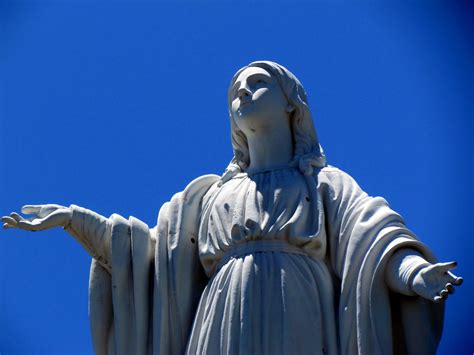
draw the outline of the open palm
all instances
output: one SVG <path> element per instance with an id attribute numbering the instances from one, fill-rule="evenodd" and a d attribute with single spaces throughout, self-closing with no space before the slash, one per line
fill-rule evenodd
<path id="1" fill-rule="evenodd" d="M 439 263 L 427 266 L 418 271 L 412 282 L 412 290 L 419 295 L 435 302 L 440 302 L 448 297 L 448 295 L 454 293 L 455 289 L 454 285 L 458 286 L 462 284 L 463 280 L 462 278 L 456 276 L 449 271 L 457 266 L 457 262 L 449 262 L 445 263 Z"/>
<path id="2" fill-rule="evenodd" d="M 70 220 L 72 212 L 70 208 L 54 204 L 47 204 L 43 205 L 26 205 L 22 207 L 21 212 L 27 215 L 31 215 L 33 217 L 25 218 L 13 211 L 9 216 L 5 216 L 1 218 L 3 223 L 3 228 L 7 229 L 11 228 L 15 228 L 32 231 L 38 231 L 60 226 L 66 226 Z"/>

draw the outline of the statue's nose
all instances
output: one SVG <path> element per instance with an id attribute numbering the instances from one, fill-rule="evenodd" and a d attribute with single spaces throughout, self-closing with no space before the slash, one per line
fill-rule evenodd
<path id="1" fill-rule="evenodd" d="M 251 92 L 247 85 L 243 83 L 240 87 L 238 91 L 238 96 L 240 99 L 247 96 L 251 96 L 252 93 Z"/>

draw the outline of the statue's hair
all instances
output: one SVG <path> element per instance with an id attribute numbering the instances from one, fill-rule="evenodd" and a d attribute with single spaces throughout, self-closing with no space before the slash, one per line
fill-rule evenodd
<path id="1" fill-rule="evenodd" d="M 313 167 L 321 168 L 326 165 L 326 159 L 323 151 L 319 143 L 313 123 L 311 112 L 309 108 L 305 91 L 299 80 L 286 68 L 276 63 L 269 61 L 255 61 L 237 71 L 230 83 L 229 92 L 242 71 L 250 67 L 258 67 L 267 71 L 276 79 L 289 103 L 294 107 L 290 117 L 294 148 L 294 156 L 291 165 L 299 167 L 303 174 L 307 175 L 311 175 L 313 171 Z M 232 97 L 228 94 L 228 103 L 231 126 L 231 136 L 234 156 L 221 179 L 225 182 L 237 173 L 245 171 L 248 167 L 250 163 L 250 158 L 247 138 L 243 132 L 239 129 L 232 116 Z"/>

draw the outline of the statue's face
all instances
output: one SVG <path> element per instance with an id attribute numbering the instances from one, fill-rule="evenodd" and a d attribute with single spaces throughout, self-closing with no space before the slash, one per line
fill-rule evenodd
<path id="1" fill-rule="evenodd" d="M 276 120 L 281 117 L 288 117 L 288 102 L 281 88 L 276 79 L 267 70 L 257 67 L 249 67 L 241 72 L 229 92 L 231 104 L 231 113 L 236 124 L 244 133 L 248 133 L 249 130 L 253 132 L 253 128 L 263 125 L 274 124 Z"/>

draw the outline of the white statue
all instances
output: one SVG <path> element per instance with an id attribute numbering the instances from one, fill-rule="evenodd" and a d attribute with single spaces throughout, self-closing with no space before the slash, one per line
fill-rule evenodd
<path id="1" fill-rule="evenodd" d="M 228 95 L 234 157 L 222 177 L 207 175 L 196 179 L 161 208 L 156 227 L 152 228 L 134 217 L 126 219 L 114 214 L 109 219 L 77 206 L 40 205 L 22 207 L 22 213 L 34 215 L 28 220 L 15 213 L 2 218 L 5 227 L 36 231 L 62 226 L 81 243 L 93 258 L 90 277 L 89 309 L 94 347 L 97 354 L 177 354 L 185 352 L 192 354 L 434 354 L 441 335 L 445 300 L 463 280 L 449 272 L 457 263 L 437 263 L 428 248 L 418 240 L 382 197 L 369 197 L 348 174 L 328 165 L 316 135 L 304 90 L 299 81 L 284 67 L 272 62 L 254 62 L 238 71 L 232 80 Z"/>

